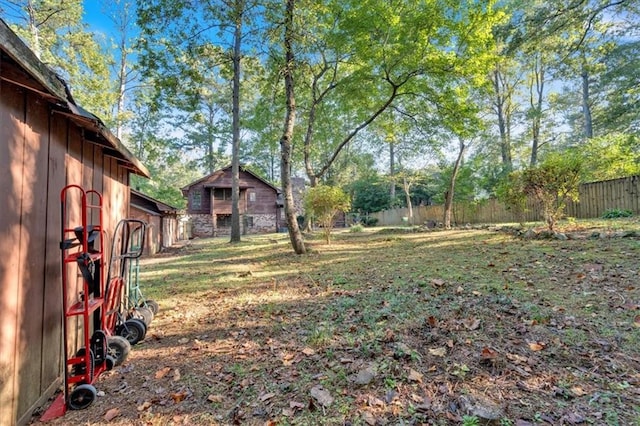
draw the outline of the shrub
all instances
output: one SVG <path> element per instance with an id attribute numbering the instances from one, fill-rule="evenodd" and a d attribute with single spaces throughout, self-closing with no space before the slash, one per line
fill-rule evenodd
<path id="1" fill-rule="evenodd" d="M 351 203 L 349 196 L 341 188 L 323 185 L 320 185 L 313 188 L 309 189 L 304 199 L 305 211 L 313 217 L 322 226 L 326 243 L 330 244 L 330 236 L 336 217 L 339 212 L 345 212 L 349 211 Z"/>
<path id="2" fill-rule="evenodd" d="M 367 217 L 369 216 L 362 218 L 362 223 L 364 226 L 371 227 L 376 226 L 378 222 L 378 219 L 374 217 Z"/>
<path id="3" fill-rule="evenodd" d="M 634 212 L 628 209 L 610 209 L 606 211 L 605 211 L 602 216 L 603 219 L 612 219 L 619 218 L 632 217 Z"/>
<path id="4" fill-rule="evenodd" d="M 349 231 L 349 232 L 356 233 L 363 232 L 364 228 L 361 224 L 357 224 L 350 226 Z"/>

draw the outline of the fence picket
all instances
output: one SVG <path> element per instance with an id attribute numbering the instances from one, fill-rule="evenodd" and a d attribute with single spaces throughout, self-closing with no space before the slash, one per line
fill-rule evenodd
<path id="1" fill-rule="evenodd" d="M 579 201 L 568 200 L 565 212 L 566 216 L 581 218 L 597 218 L 610 209 L 627 209 L 632 211 L 635 215 L 640 214 L 640 175 L 623 178 L 583 184 L 579 187 Z M 511 210 L 507 210 L 497 199 L 488 199 L 472 205 L 468 203 L 454 203 L 454 220 L 460 225 L 464 224 L 517 222 L 518 218 Z M 415 224 L 423 224 L 430 221 L 441 223 L 444 215 L 444 207 L 439 204 L 429 206 L 416 206 L 413 210 Z M 408 208 L 399 208 L 370 214 L 370 216 L 378 219 L 378 225 L 385 226 L 403 225 L 402 218 L 408 215 Z M 529 222 L 543 220 L 542 211 L 530 198 L 527 202 L 527 210 L 524 215 L 524 220 Z"/>

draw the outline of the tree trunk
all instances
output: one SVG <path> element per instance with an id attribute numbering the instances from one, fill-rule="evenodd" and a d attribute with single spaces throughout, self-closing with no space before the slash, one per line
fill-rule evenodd
<path id="1" fill-rule="evenodd" d="M 244 9 L 244 0 L 236 0 L 234 7 L 235 22 L 234 37 L 233 60 L 233 82 L 232 105 L 232 217 L 230 243 L 235 243 L 240 242 L 241 238 L 239 203 L 239 160 L 240 138 L 239 107 L 240 78 L 241 68 L 241 50 L 242 24 Z"/>
<path id="2" fill-rule="evenodd" d="M 408 224 L 413 225 L 414 225 L 414 221 L 413 214 L 412 204 L 410 196 L 410 184 L 406 176 L 403 176 L 403 189 L 405 194 L 406 202 L 408 210 Z"/>
<path id="3" fill-rule="evenodd" d="M 538 156 L 538 149 L 540 145 L 540 135 L 542 116 L 542 105 L 544 93 L 544 86 L 545 82 L 544 78 L 544 65 L 541 59 L 537 58 L 535 63 L 534 76 L 535 81 L 531 83 L 530 92 L 530 104 L 533 112 L 532 123 L 532 148 L 530 160 L 530 167 L 536 167 Z"/>
<path id="4" fill-rule="evenodd" d="M 590 104 L 589 81 L 589 74 L 585 66 L 583 65 L 581 74 L 582 84 L 582 105 L 584 120 L 584 127 L 585 137 L 589 139 L 593 138 L 592 118 Z"/>
<path id="5" fill-rule="evenodd" d="M 509 108 L 510 96 L 508 84 L 498 66 L 493 72 L 492 81 L 495 95 L 494 102 L 495 110 L 498 120 L 498 124 L 500 136 L 501 148 L 501 155 L 503 170 L 507 172 L 511 171 L 513 167 L 511 152 L 510 129 L 510 115 Z"/>
<path id="6" fill-rule="evenodd" d="M 391 180 L 389 196 L 390 196 L 390 205 L 389 207 L 393 206 L 396 195 L 395 169 L 395 147 L 393 141 L 389 143 L 390 163 L 390 176 Z"/>
<path id="7" fill-rule="evenodd" d="M 445 229 L 451 229 L 451 219 L 454 195 L 455 185 L 460 166 L 462 162 L 465 146 L 464 142 L 460 140 L 460 146 L 457 158 L 456 159 L 452 173 L 451 178 L 448 189 L 445 193 L 444 216 L 444 225 Z"/>
<path id="8" fill-rule="evenodd" d="M 296 110 L 293 75 L 294 71 L 294 58 L 292 46 L 293 35 L 293 18 L 295 7 L 295 0 L 287 0 L 286 4 L 284 38 L 284 45 L 286 62 L 284 70 L 284 74 L 286 95 L 286 109 L 285 124 L 282 137 L 280 142 L 281 148 L 281 177 L 284 194 L 284 205 L 287 225 L 290 239 L 293 249 L 296 254 L 306 254 L 306 248 L 295 215 L 295 211 L 293 199 L 293 191 L 291 179 L 291 161 L 293 138 Z"/>

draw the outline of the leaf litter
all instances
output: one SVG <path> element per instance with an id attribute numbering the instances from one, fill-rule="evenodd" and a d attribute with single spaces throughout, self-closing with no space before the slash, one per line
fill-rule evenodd
<path id="1" fill-rule="evenodd" d="M 467 231 L 398 232 L 394 238 L 380 238 L 375 231 L 364 235 L 338 234 L 330 247 L 310 241 L 312 252 L 307 256 L 291 256 L 285 244 L 271 245 L 255 236 L 234 247 L 221 240 L 199 240 L 168 262 L 143 264 L 143 290 L 160 302 L 161 310 L 150 326 L 150 336 L 134 347 L 126 363 L 101 376 L 95 386 L 104 393 L 86 411 L 69 411 L 65 417 L 49 424 L 113 424 L 126 425 L 186 424 L 205 425 L 250 424 L 460 424 L 464 416 L 471 415 L 487 421 L 505 420 L 518 425 L 605 423 L 634 424 L 640 409 L 640 298 L 638 265 L 630 260 L 640 254 L 638 239 L 546 241 L 524 241 L 499 232 Z M 237 275 L 249 265 L 252 275 Z"/>

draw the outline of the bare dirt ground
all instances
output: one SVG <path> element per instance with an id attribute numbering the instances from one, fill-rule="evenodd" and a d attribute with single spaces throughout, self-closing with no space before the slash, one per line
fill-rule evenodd
<path id="1" fill-rule="evenodd" d="M 86 410 L 69 412 L 49 425 L 234 425 L 412 425 L 640 425 L 640 239 L 631 234 L 623 237 L 618 229 L 575 229 L 571 240 L 523 239 L 508 233 L 483 230 L 411 232 L 401 229 L 339 234 L 331 246 L 310 239 L 311 255 L 293 256 L 284 235 L 252 237 L 235 246 L 223 240 L 201 240 L 143 262 L 142 285 L 146 295 L 158 301 L 162 310 L 152 322 L 145 340 L 134 347 L 126 363 L 100 376 L 95 384 L 101 396 Z M 638 230 L 637 221 L 620 226 Z"/>

